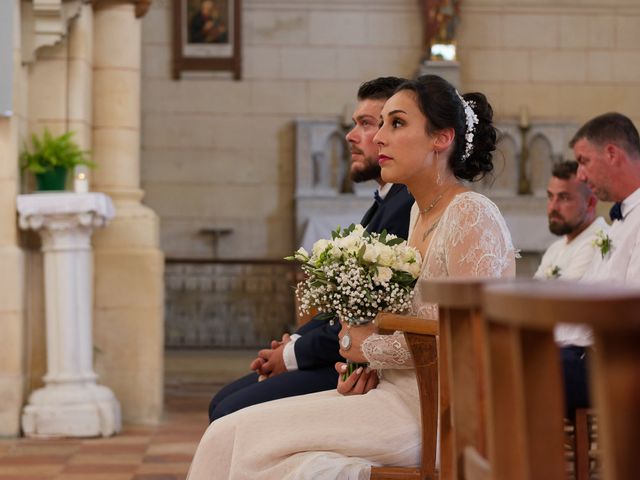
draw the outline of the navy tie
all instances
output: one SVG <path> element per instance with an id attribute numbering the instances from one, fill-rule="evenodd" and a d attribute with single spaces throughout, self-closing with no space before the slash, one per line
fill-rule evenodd
<path id="1" fill-rule="evenodd" d="M 609 214 L 612 221 L 619 220 L 623 221 L 623 217 L 621 209 L 621 204 L 622 203 L 618 202 L 612 206 Z"/>
<path id="2" fill-rule="evenodd" d="M 380 205 L 381 203 L 382 205 L 383 200 L 380 196 L 378 190 L 375 190 L 374 193 L 374 197 L 376 204 Z"/>

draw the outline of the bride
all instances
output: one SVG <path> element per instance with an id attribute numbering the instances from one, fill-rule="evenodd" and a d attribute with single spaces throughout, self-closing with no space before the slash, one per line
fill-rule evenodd
<path id="1" fill-rule="evenodd" d="M 401 334 L 377 335 L 373 324 L 350 328 L 351 346 L 340 354 L 351 360 L 370 363 L 371 368 L 378 370 L 379 384 L 365 394 L 353 394 L 373 386 L 371 370 L 357 370 L 344 382 L 336 390 L 282 399 L 253 406 L 217 420 L 210 425 L 199 444 L 188 475 L 188 480 L 273 480 L 277 479 L 350 480 L 368 479 L 371 465 L 410 466 L 420 463 L 420 416 L 418 391 L 410 353 Z M 446 277 L 496 277 L 513 276 L 515 272 L 515 254 L 508 230 L 498 209 L 489 199 L 468 189 L 462 182 L 480 178 L 493 169 L 491 152 L 495 149 L 496 134 L 492 122 L 492 110 L 484 95 L 477 92 L 460 96 L 453 86 L 440 77 L 429 75 L 403 83 L 382 109 L 380 128 L 374 140 L 378 145 L 383 181 L 406 184 L 416 201 L 411 214 L 409 243 L 421 252 L 423 259 L 421 278 Z M 413 314 L 437 319 L 437 306 L 424 301 L 418 288 L 413 300 Z"/>

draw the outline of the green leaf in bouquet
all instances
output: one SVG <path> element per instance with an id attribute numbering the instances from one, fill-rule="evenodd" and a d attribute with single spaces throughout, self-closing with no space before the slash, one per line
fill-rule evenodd
<path id="1" fill-rule="evenodd" d="M 406 241 L 405 240 L 399 237 L 397 237 L 387 241 L 386 245 L 389 246 L 393 246 L 401 244 Z"/>
<path id="2" fill-rule="evenodd" d="M 320 312 L 314 317 L 317 319 L 321 321 L 328 321 L 335 320 L 337 319 L 337 315 L 333 312 Z"/>
<path id="3" fill-rule="evenodd" d="M 362 262 L 366 249 L 366 245 L 362 245 L 358 251 L 356 257 L 358 261 L 358 262 Z"/>
<path id="4" fill-rule="evenodd" d="M 386 244 L 387 230 L 385 229 L 383 229 L 379 236 L 379 239 L 378 239 L 381 243 Z"/>

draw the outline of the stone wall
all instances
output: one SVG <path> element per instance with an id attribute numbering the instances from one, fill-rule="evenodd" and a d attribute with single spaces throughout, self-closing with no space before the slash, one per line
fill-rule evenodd
<path id="1" fill-rule="evenodd" d="M 458 44 L 464 90 L 479 90 L 489 95 L 497 116 L 516 118 L 521 107 L 526 105 L 532 117 L 583 122 L 600 113 L 616 110 L 628 115 L 640 125 L 640 97 L 637 92 L 640 85 L 640 3 L 633 0 L 565 0 L 561 2 L 544 2 L 537 0 L 465 0 Z"/>
<path id="2" fill-rule="evenodd" d="M 288 262 L 196 262 L 172 261 L 167 264 L 165 272 L 166 304 L 165 343 L 169 348 L 200 347 L 246 348 L 257 349 L 264 348 L 273 339 L 279 339 L 284 331 L 293 331 L 296 316 L 294 310 L 293 291 L 296 266 Z"/>
<path id="3" fill-rule="evenodd" d="M 147 194 L 144 200 L 161 216 L 161 243 L 167 257 L 211 257 L 211 238 L 197 233 L 202 228 L 231 228 L 234 232 L 220 239 L 217 250 L 220 258 L 281 258 L 293 248 L 294 136 L 293 120 L 298 117 L 324 117 L 334 119 L 342 114 L 346 105 L 354 103 L 356 90 L 361 81 L 381 75 L 412 75 L 420 56 L 420 24 L 417 15 L 418 2 L 411 0 L 332 0 L 320 2 L 309 0 L 243 0 L 243 80 L 236 83 L 223 73 L 190 73 L 178 81 L 171 80 L 171 1 L 156 0 L 143 22 L 143 122 L 142 183 Z"/>

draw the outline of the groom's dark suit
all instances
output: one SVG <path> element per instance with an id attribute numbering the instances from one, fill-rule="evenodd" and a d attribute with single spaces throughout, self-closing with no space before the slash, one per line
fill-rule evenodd
<path id="1" fill-rule="evenodd" d="M 314 318 L 294 332 L 300 335 L 293 346 L 299 370 L 290 371 L 275 375 L 261 382 L 257 382 L 258 374 L 252 373 L 225 386 L 213 398 L 209 407 L 209 416 L 211 421 L 248 406 L 280 398 L 317 392 L 336 388 L 338 375 L 334 367 L 335 363 L 344 360 L 339 354 L 338 337 L 340 326 L 338 322 L 332 325 L 325 321 Z M 389 232 L 406 239 L 408 234 L 410 209 L 414 201 L 404 185 L 394 184 L 382 201 L 376 201 L 365 214 L 361 222 L 369 232 L 380 232 L 385 229 Z"/>

